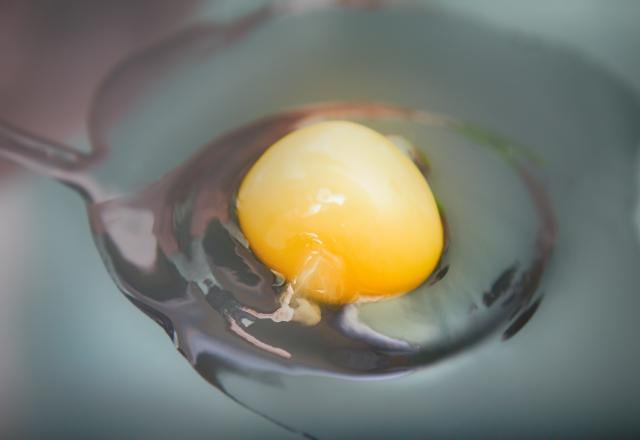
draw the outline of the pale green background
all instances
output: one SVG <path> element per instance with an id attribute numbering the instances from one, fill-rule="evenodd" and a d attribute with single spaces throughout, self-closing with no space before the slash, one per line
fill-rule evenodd
<path id="1" fill-rule="evenodd" d="M 78 199 L 66 190 L 37 178 L 24 178 L 3 187 L 0 193 L 1 210 L 17 210 L 27 214 L 16 231 L 0 233 L 0 245 L 10 250 L 8 254 L 30 268 L 26 275 L 15 281 L 16 289 L 0 293 L 3 302 L 0 345 L 0 436 L 7 438 L 208 438 L 286 438 L 288 434 L 240 408 L 209 387 L 175 351 L 170 341 L 158 326 L 146 318 L 116 291 L 101 263 L 89 235 L 84 210 Z M 640 1 L 577 0 L 525 2 L 504 0 L 464 1 L 431 1 L 445 11 L 471 16 L 487 23 L 576 49 L 640 90 Z M 569 373 L 565 371 L 548 371 L 550 377 Z M 595 345 L 592 350 L 607 350 L 602 345 Z M 585 398 L 597 398 L 596 394 L 584 393 Z M 202 15 L 211 14 L 211 9 L 203 8 Z M 634 358 L 615 362 L 638 362 Z M 526 407 L 518 417 L 527 417 Z M 634 329 L 640 333 L 640 322 Z"/>

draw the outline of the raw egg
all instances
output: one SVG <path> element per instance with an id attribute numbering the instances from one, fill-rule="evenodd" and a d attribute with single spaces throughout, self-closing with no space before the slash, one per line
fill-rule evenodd
<path id="1" fill-rule="evenodd" d="M 240 185 L 236 201 L 238 220 L 251 249 L 263 263 L 286 279 L 297 295 L 325 304 L 346 304 L 362 300 L 374 300 L 409 292 L 423 282 L 436 267 L 443 249 L 443 227 L 435 199 L 425 177 L 410 158 L 387 137 L 363 125 L 345 121 L 325 121 L 297 129 L 270 146 L 251 168 Z"/>

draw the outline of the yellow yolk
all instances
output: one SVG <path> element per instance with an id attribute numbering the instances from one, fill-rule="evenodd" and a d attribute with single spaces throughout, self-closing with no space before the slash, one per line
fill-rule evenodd
<path id="1" fill-rule="evenodd" d="M 436 203 L 426 180 L 412 161 L 386 137 L 362 125 L 344 121 L 326 121 L 296 130 L 272 145 L 253 166 L 243 180 L 237 196 L 237 212 L 241 228 L 252 250 L 268 267 L 284 276 L 297 293 L 317 302 L 339 304 L 400 294 L 414 289 L 429 276 L 437 264 L 443 248 L 443 229 Z"/>

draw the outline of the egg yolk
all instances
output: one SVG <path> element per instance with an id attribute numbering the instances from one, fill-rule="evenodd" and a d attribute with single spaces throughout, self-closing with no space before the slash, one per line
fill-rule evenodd
<path id="1" fill-rule="evenodd" d="M 361 300 L 372 300 L 408 292 L 424 281 L 436 267 L 443 249 L 443 228 L 437 206 L 427 181 L 413 162 L 385 136 L 360 124 L 343 121 L 325 121 L 301 128 L 287 135 L 268 148 L 243 179 L 237 195 L 237 213 L 241 229 L 254 253 L 271 269 L 283 275 L 298 295 L 317 302 L 332 304 L 346 304 Z"/>

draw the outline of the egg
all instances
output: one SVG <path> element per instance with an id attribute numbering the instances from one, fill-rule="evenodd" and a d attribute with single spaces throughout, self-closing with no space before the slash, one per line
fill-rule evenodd
<path id="1" fill-rule="evenodd" d="M 236 199 L 238 221 L 251 249 L 263 263 L 286 279 L 296 294 L 316 302 L 336 305 L 383 298 L 409 292 L 423 282 L 436 267 L 443 249 L 443 226 L 436 202 L 426 179 L 409 157 L 387 137 L 363 125 L 346 121 L 324 121 L 297 129 L 270 146 L 253 165 L 241 182 Z"/>

